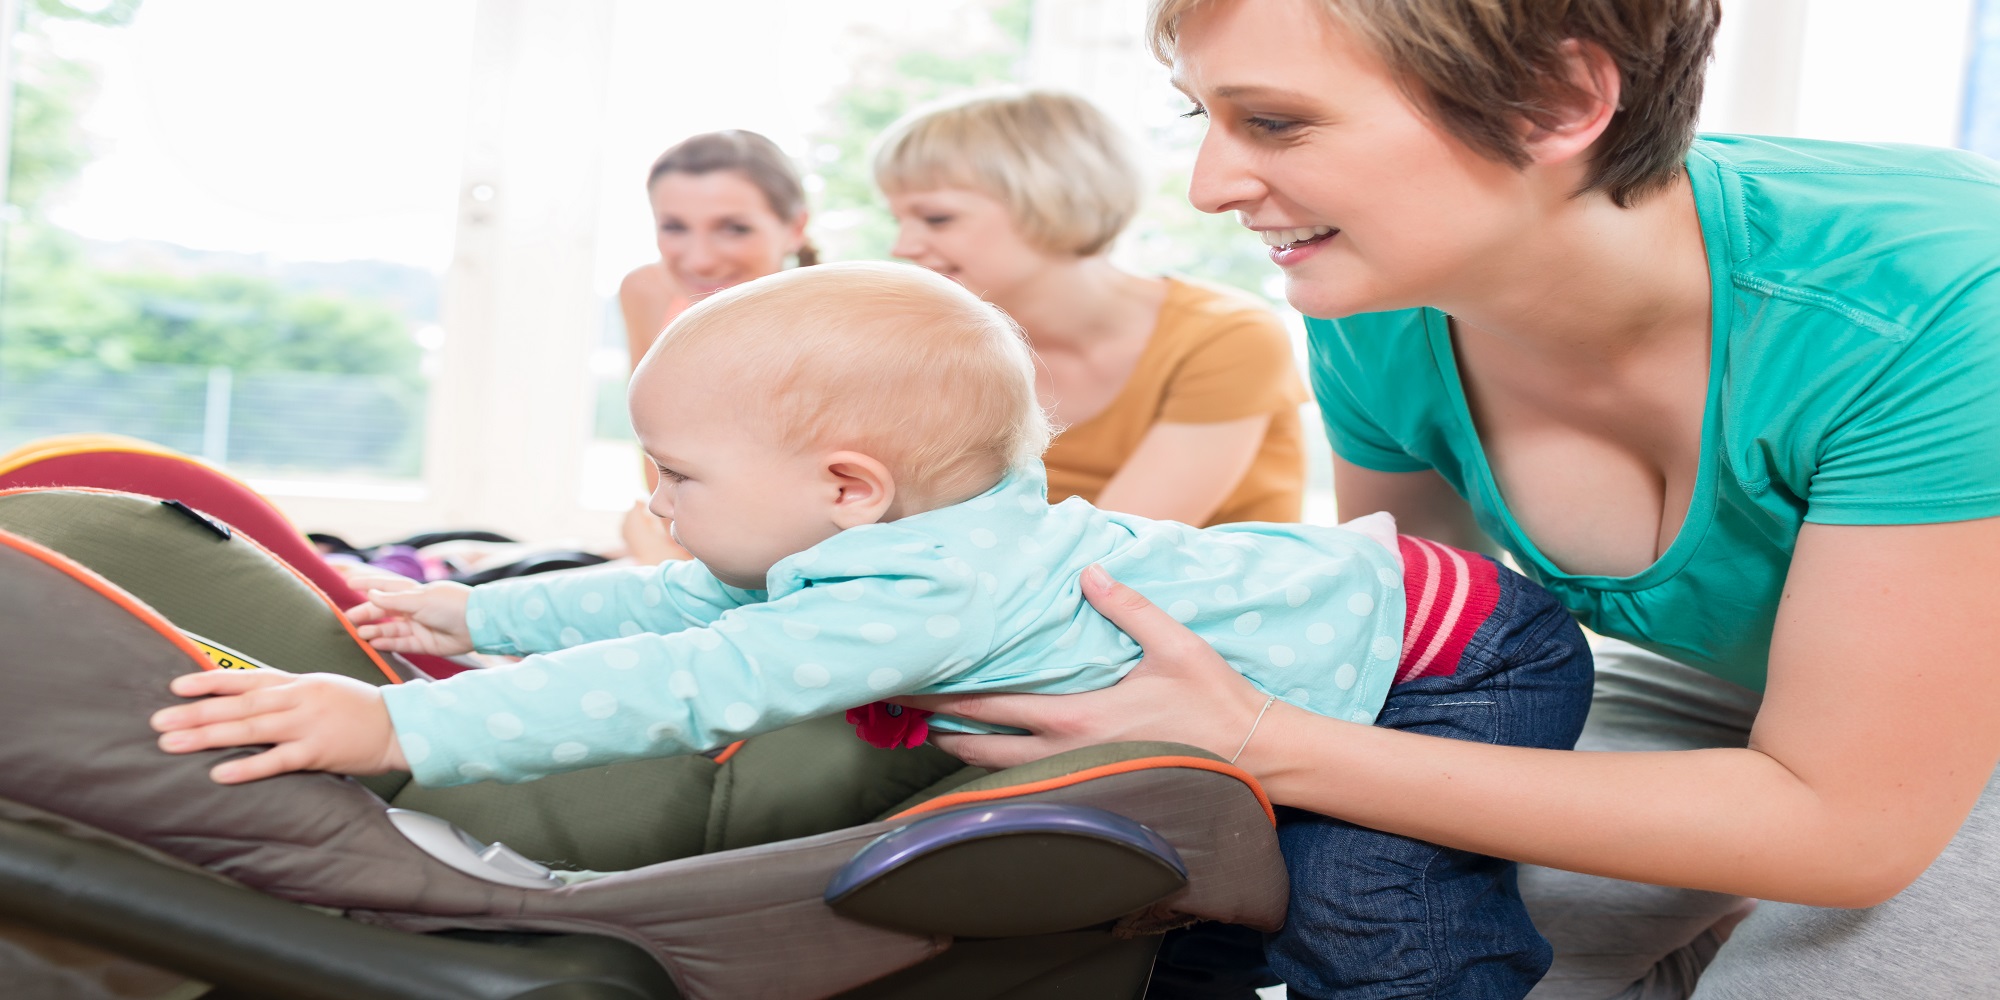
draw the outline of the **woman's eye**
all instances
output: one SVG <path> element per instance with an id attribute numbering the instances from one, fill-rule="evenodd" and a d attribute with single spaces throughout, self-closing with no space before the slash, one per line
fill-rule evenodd
<path id="1" fill-rule="evenodd" d="M 1283 135 L 1296 129 L 1300 126 L 1300 122 L 1252 116 L 1244 120 L 1246 126 L 1253 130 L 1272 136 Z"/>
<path id="2" fill-rule="evenodd" d="M 741 224 L 729 224 L 724 227 L 725 231 L 730 234 L 739 236 L 746 235 L 752 232 L 751 227 Z"/>
<path id="3" fill-rule="evenodd" d="M 686 476 L 670 469 L 663 467 L 657 467 L 662 479 L 678 484 L 686 481 Z"/>
<path id="4" fill-rule="evenodd" d="M 952 221 L 953 217 L 949 215 L 934 215 L 922 217 L 925 224 L 933 228 L 937 228 L 946 225 Z"/>
<path id="5" fill-rule="evenodd" d="M 1178 116 L 1182 118 L 1194 118 L 1207 116 L 1207 110 L 1199 104 L 1195 104 L 1187 111 Z"/>
<path id="6" fill-rule="evenodd" d="M 660 230 L 664 232 L 677 233 L 685 231 L 685 226 L 677 221 L 667 221 L 660 224 Z"/>

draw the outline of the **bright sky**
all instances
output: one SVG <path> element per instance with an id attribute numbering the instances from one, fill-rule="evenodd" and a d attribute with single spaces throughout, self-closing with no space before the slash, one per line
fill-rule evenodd
<path id="1" fill-rule="evenodd" d="M 99 154 L 55 216 L 60 223 L 94 239 L 153 238 L 205 249 L 264 252 L 291 259 L 382 258 L 442 270 L 450 259 L 471 66 L 475 2 L 465 0 L 146 0 L 134 24 L 118 31 L 73 27 L 59 39 L 65 49 L 92 57 L 104 70 L 104 91 L 85 123 Z M 687 0 L 579 0 L 613 5 L 611 82 L 601 156 L 599 284 L 606 287 L 652 252 L 642 190 L 644 169 L 662 149 L 689 133 L 729 126 L 761 130 L 797 155 L 819 122 L 826 97 L 847 75 L 856 30 L 887 23 L 900 30 L 946 20 L 954 4 L 925 0 L 698 2 Z"/>

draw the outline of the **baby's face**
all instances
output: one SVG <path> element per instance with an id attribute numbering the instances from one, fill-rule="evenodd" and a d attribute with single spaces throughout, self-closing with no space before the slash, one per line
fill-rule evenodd
<path id="1" fill-rule="evenodd" d="M 701 385 L 699 377 L 665 378 L 644 369 L 633 389 L 632 416 L 641 444 L 660 469 L 660 480 L 649 505 L 653 513 L 671 521 L 674 538 L 726 584 L 745 589 L 764 590 L 769 568 L 781 559 L 822 542 L 840 530 L 826 514 L 825 495 L 839 488 L 826 480 L 811 455 L 774 445 L 730 415 L 740 412 L 741 398 L 731 404 L 725 391 Z"/>

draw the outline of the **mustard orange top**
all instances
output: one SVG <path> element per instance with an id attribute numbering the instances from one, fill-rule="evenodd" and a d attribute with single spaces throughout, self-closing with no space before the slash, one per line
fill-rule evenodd
<path id="1" fill-rule="evenodd" d="M 1094 502 L 1108 481 L 1123 466 L 1155 423 L 1221 423 L 1268 413 L 1273 416 L 1249 471 L 1206 524 L 1245 521 L 1291 522 L 1300 519 L 1305 472 L 1298 407 L 1309 398 L 1295 366 L 1290 336 L 1278 316 L 1241 293 L 1180 278 L 1168 278 L 1168 291 L 1151 338 L 1123 388 L 1104 411 L 1063 431 L 1044 457 L 1052 503 L 1073 495 Z"/>

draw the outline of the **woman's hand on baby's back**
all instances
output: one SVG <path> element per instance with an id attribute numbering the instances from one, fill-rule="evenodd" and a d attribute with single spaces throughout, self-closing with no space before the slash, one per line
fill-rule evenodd
<path id="1" fill-rule="evenodd" d="M 220 763 L 209 772 L 217 783 L 238 784 L 301 769 L 348 774 L 375 774 L 408 768 L 379 690 L 364 682 L 333 674 L 294 674 L 268 669 L 216 670 L 176 677 L 169 686 L 173 694 L 202 700 L 163 709 L 152 716 L 150 725 L 162 734 L 158 745 L 171 754 L 227 747 L 270 744 L 268 751 Z"/>
<path id="2" fill-rule="evenodd" d="M 1094 607 L 1141 646 L 1144 660 L 1116 685 L 1096 691 L 1061 695 L 997 693 L 898 697 L 893 702 L 975 721 L 1030 730 L 1030 735 L 949 734 L 932 730 L 931 743 L 973 765 L 988 768 L 1011 767 L 1073 749 L 1112 742 L 1154 740 L 1190 744 L 1227 757 L 1236 752 L 1267 699 L 1197 635 L 1137 592 L 1113 580 L 1095 565 L 1082 574 L 1082 592 Z"/>
<path id="3" fill-rule="evenodd" d="M 369 590 L 367 601 L 348 610 L 345 615 L 357 627 L 357 634 L 377 648 L 395 652 L 450 656 L 474 651 L 465 614 L 472 588 L 453 582 L 435 582 L 411 589 L 396 591 Z"/>

